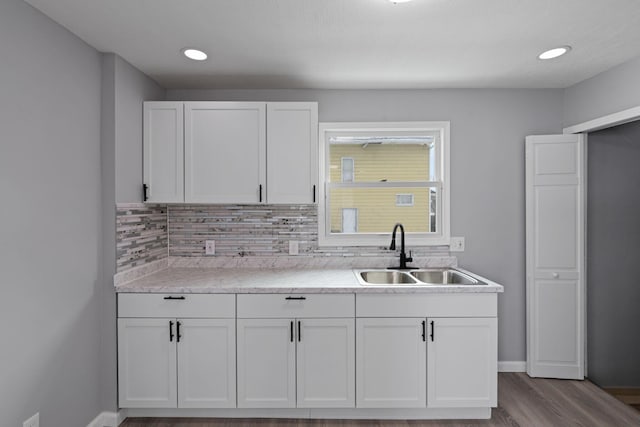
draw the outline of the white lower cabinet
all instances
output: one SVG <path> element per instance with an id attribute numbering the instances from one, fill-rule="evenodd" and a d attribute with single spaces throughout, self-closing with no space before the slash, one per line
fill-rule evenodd
<path id="1" fill-rule="evenodd" d="M 118 318 L 118 340 L 119 406 L 123 408 L 135 407 L 140 408 L 175 408 L 177 404 L 177 382 L 176 347 L 175 338 L 170 336 L 175 327 L 175 320 L 158 319 Z"/>
<path id="2" fill-rule="evenodd" d="M 180 321 L 182 337 L 177 345 L 178 408 L 231 408 L 236 406 L 236 360 L 235 319 L 185 319 Z"/>
<path id="3" fill-rule="evenodd" d="M 230 408 L 236 406 L 236 370 L 235 295 L 120 294 L 118 298 L 118 372 L 119 406 L 123 408 Z M 210 318 L 189 317 L 189 316 L 210 316 Z"/>
<path id="4" fill-rule="evenodd" d="M 357 372 L 357 408 L 424 408 L 426 404 L 426 344 L 423 335 L 424 318 L 358 318 L 356 334 Z"/>
<path id="5" fill-rule="evenodd" d="M 238 408 L 333 408 L 354 407 L 355 397 L 355 360 L 354 319 L 330 318 L 332 319 L 237 319 L 238 367 Z"/>
<path id="6" fill-rule="evenodd" d="M 295 396 L 295 349 L 293 320 L 285 319 L 237 319 L 238 389 L 238 408 L 265 408 L 269 407 L 286 408 L 292 408 L 296 407 Z"/>
<path id="7" fill-rule="evenodd" d="M 297 354 L 297 408 L 336 408 L 355 407 L 355 350 L 354 319 L 340 319 L 298 319 Z"/>
<path id="8" fill-rule="evenodd" d="M 429 318 L 429 337 L 427 343 L 427 406 L 433 408 L 472 407 L 497 407 L 497 318 Z"/>

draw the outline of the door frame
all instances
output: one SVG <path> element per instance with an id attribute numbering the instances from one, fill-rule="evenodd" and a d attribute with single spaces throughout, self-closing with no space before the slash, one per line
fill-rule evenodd
<path id="1" fill-rule="evenodd" d="M 640 105 L 600 117 L 563 128 L 563 134 L 584 134 L 585 141 L 584 146 L 585 151 L 584 156 L 585 165 L 584 170 L 584 195 L 586 204 L 588 196 L 588 166 L 587 162 L 588 158 L 588 133 L 640 120 Z M 588 279 L 585 267 L 584 276 L 584 296 L 583 329 L 584 333 L 583 338 L 584 376 L 588 377 L 587 328 L 587 314 L 586 310 L 588 297 L 587 288 L 587 283 Z M 588 243 L 587 227 L 587 214 L 585 205 L 585 227 L 584 231 L 585 253 L 585 257 Z"/>

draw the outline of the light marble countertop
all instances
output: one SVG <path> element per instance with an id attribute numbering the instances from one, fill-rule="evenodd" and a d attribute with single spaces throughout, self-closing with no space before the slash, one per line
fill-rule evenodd
<path id="1" fill-rule="evenodd" d="M 169 267 L 124 284 L 116 286 L 116 292 L 121 293 L 492 293 L 503 292 L 503 286 L 467 271 L 457 268 L 487 284 L 474 286 L 456 285 L 361 285 L 357 279 L 353 269 L 282 269 L 216 268 L 191 268 Z"/>

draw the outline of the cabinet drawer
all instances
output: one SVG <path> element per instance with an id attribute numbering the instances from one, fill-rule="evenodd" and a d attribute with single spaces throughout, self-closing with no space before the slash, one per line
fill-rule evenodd
<path id="1" fill-rule="evenodd" d="M 497 317 L 497 293 L 479 293 L 473 294 L 469 293 L 447 294 L 357 294 L 357 317 Z"/>
<path id="2" fill-rule="evenodd" d="M 237 300 L 238 318 L 322 318 L 355 317 L 355 294 L 342 294 L 338 295 L 324 294 L 261 294 L 257 295 L 249 294 L 239 294 Z"/>
<path id="3" fill-rule="evenodd" d="M 118 294 L 118 317 L 154 317 L 187 318 L 191 317 L 206 318 L 235 318 L 235 294 L 139 294 Z"/>

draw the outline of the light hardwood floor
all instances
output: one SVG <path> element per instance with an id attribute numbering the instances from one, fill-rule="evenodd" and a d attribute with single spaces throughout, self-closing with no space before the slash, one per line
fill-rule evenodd
<path id="1" fill-rule="evenodd" d="M 148 418 L 128 419 L 120 427 L 273 427 L 280 426 L 293 427 L 312 426 L 316 427 L 341 426 L 347 427 L 354 426 L 396 427 L 421 426 L 495 426 L 526 427 L 566 427 L 570 426 L 593 427 L 613 427 L 640 426 L 640 412 L 624 404 L 589 381 L 576 381 L 529 378 L 525 373 L 499 373 L 499 407 L 493 410 L 491 420 L 402 421 L 394 420 L 383 421 L 367 420 L 318 420 L 296 419 L 186 419 Z"/>

